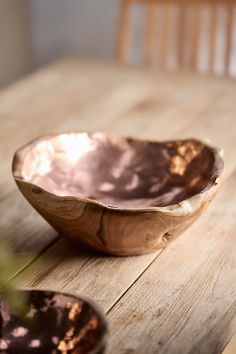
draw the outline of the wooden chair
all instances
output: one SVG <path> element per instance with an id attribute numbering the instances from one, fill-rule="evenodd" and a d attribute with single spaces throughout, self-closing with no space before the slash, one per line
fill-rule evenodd
<path id="1" fill-rule="evenodd" d="M 205 41 L 205 55 L 207 52 L 207 67 L 205 71 L 215 73 L 216 55 L 219 44 L 225 49 L 218 51 L 221 57 L 221 72 L 225 74 L 229 74 L 232 57 L 234 13 L 236 0 L 127 0 L 122 0 L 121 7 L 120 21 L 117 45 L 117 58 L 122 63 L 130 63 L 130 53 L 132 46 L 132 35 L 134 30 L 132 22 L 133 10 L 138 7 L 143 9 L 144 18 L 143 23 L 143 35 L 141 49 L 143 55 L 142 62 L 146 65 L 167 68 L 170 55 L 175 58 L 175 68 L 190 68 L 194 70 L 199 70 L 199 56 L 203 41 Z M 203 28 L 203 19 L 207 14 L 206 29 Z M 170 52 L 172 47 L 172 55 Z"/>

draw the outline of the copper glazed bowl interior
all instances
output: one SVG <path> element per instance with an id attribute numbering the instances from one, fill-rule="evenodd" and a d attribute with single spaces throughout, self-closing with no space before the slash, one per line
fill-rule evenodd
<path id="1" fill-rule="evenodd" d="M 50 136 L 35 140 L 16 152 L 13 163 L 13 173 L 17 184 L 22 193 L 33 206 L 59 233 L 78 245 L 97 251 L 114 255 L 134 255 L 147 253 L 166 246 L 192 224 L 206 207 L 217 191 L 223 168 L 223 162 L 220 150 L 193 139 L 162 142 L 147 141 L 113 136 L 102 133 L 70 133 Z"/>
<path id="2" fill-rule="evenodd" d="M 73 196 L 93 200 L 109 206 L 124 208 L 143 208 L 155 206 L 159 207 L 176 204 L 193 196 L 208 186 L 211 181 L 214 162 L 214 154 L 211 148 L 196 140 L 170 141 L 162 143 L 110 136 L 100 133 L 73 133 L 69 134 L 63 134 L 46 138 L 36 141 L 25 154 L 20 173 L 20 177 L 52 194 L 59 196 Z"/>
<path id="3" fill-rule="evenodd" d="M 71 354 L 75 353 L 88 354 L 102 354 L 105 346 L 105 337 L 107 330 L 106 322 L 101 314 L 88 302 L 70 295 L 45 291 L 31 291 L 20 292 L 26 299 L 24 306 L 23 315 L 15 314 L 11 309 L 4 301 L 0 299 L 0 353 L 5 354 L 50 354 L 63 353 Z"/>

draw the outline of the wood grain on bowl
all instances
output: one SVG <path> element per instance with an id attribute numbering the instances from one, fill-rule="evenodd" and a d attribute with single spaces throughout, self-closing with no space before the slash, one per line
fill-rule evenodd
<path id="1" fill-rule="evenodd" d="M 13 163 L 13 174 L 20 190 L 37 211 L 60 233 L 72 241 L 94 250 L 115 255 L 135 255 L 150 252 L 164 247 L 178 236 L 194 222 L 204 209 L 217 191 L 223 168 L 223 162 L 220 150 L 193 139 L 162 142 L 147 141 L 113 136 L 102 133 L 84 133 L 71 133 L 48 136 L 35 140 L 16 152 Z"/>

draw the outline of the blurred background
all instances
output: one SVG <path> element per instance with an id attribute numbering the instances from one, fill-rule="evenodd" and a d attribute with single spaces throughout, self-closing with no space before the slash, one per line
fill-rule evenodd
<path id="1" fill-rule="evenodd" d="M 78 55 L 82 57 L 87 57 L 103 59 L 110 59 L 113 57 L 116 34 L 119 4 L 119 0 L 101 0 L 97 1 L 91 0 L 6 0 L 0 0 L 0 87 L 10 83 L 16 79 L 39 67 L 64 56 L 73 55 Z"/>
<path id="2" fill-rule="evenodd" d="M 115 49 L 119 22 L 120 0 L 66 0 L 0 0 L 0 87 L 7 85 L 31 71 L 62 57 L 75 55 L 82 57 L 109 60 L 115 57 Z M 133 64 L 140 64 L 143 58 L 139 49 L 142 44 L 142 37 L 144 22 L 144 12 L 142 6 L 137 6 L 134 11 L 132 20 L 135 31 L 133 31 L 133 50 L 130 54 Z M 214 64 L 216 73 L 222 74 L 224 43 L 223 39 L 227 24 L 226 14 L 219 7 L 217 35 L 219 40 L 215 49 L 216 55 L 216 60 Z M 198 66 L 200 71 L 206 71 L 208 38 L 205 34 L 209 26 L 209 9 L 206 7 L 202 15 L 201 28 L 202 43 Z M 230 61 L 230 74 L 236 77 L 236 17 L 234 12 L 233 21 L 232 51 Z M 167 66 L 175 68 L 175 60 L 170 48 Z M 174 30 L 168 34 L 174 38 Z M 191 22 L 191 11 L 188 15 L 189 22 Z M 173 21 L 177 20 L 174 12 Z"/>

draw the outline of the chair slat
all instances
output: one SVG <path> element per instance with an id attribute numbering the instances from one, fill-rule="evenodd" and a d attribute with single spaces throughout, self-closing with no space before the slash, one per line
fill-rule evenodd
<path id="1" fill-rule="evenodd" d="M 186 31 L 186 5 L 183 3 L 181 3 L 179 7 L 178 30 L 178 54 L 177 52 L 178 60 L 178 66 L 180 67 L 184 66 L 185 60 L 185 51 Z"/>
<path id="2" fill-rule="evenodd" d="M 162 24 L 162 28 L 161 35 L 162 39 L 160 51 L 160 67 L 165 68 L 167 63 L 168 53 L 170 46 L 170 40 L 171 20 L 171 16 L 173 8 L 173 4 L 166 4 L 163 9 Z"/>
<path id="3" fill-rule="evenodd" d="M 144 44 L 144 60 L 145 64 L 152 66 L 155 65 L 156 59 L 156 50 L 157 28 L 157 7 L 155 3 L 152 3 L 147 5 L 145 17 L 145 23 Z"/>
<path id="4" fill-rule="evenodd" d="M 119 27 L 117 45 L 117 56 L 119 62 L 124 63 L 129 60 L 128 59 L 129 50 L 131 39 L 130 41 L 131 23 L 131 17 L 132 1 L 122 0 L 121 3 L 121 9 L 119 23 Z"/>
<path id="5" fill-rule="evenodd" d="M 210 9 L 211 11 L 210 16 L 211 16 L 210 20 L 210 24 L 209 43 L 209 70 L 212 74 L 214 71 L 215 58 L 216 44 L 217 27 L 218 13 L 218 7 L 216 6 L 211 6 Z"/>
<path id="6" fill-rule="evenodd" d="M 190 65 L 193 70 L 196 70 L 198 65 L 198 55 L 200 44 L 200 36 L 201 24 L 202 10 L 202 6 L 197 4 L 198 5 L 194 5 L 194 10 L 193 14 L 194 18 L 193 23 L 193 31 L 191 47 L 190 60 Z"/>
<path id="7" fill-rule="evenodd" d="M 230 69 L 233 46 L 234 6 L 236 6 L 236 0 L 121 0 L 121 10 L 120 27 L 117 45 L 117 57 L 121 63 L 129 62 L 129 51 L 132 47 L 132 24 L 131 22 L 132 10 L 135 6 L 143 6 L 145 13 L 144 24 L 143 43 L 142 47 L 144 63 L 149 66 L 158 66 L 162 68 L 167 68 L 171 65 L 176 63 L 179 68 L 189 67 L 192 70 L 198 70 L 202 61 L 206 59 L 203 52 L 205 45 L 203 30 L 207 29 L 208 33 L 205 33 L 209 39 L 208 54 L 208 66 L 208 70 L 211 74 L 215 72 L 217 49 L 222 40 L 220 31 L 221 27 L 221 8 L 226 9 L 226 26 L 225 37 L 224 68 L 224 74 L 230 74 Z M 203 27 L 206 7 L 210 9 L 209 25 Z M 173 54 L 173 59 L 169 56 Z M 192 18 L 189 16 L 192 12 Z M 175 45 L 175 49 L 171 47 Z"/>
<path id="8" fill-rule="evenodd" d="M 224 70 L 225 74 L 229 74 L 230 65 L 231 57 L 232 44 L 233 26 L 233 19 L 234 9 L 233 4 L 228 4 L 226 7 L 226 31 L 225 36 L 226 42 L 225 51 L 225 55 Z"/>

